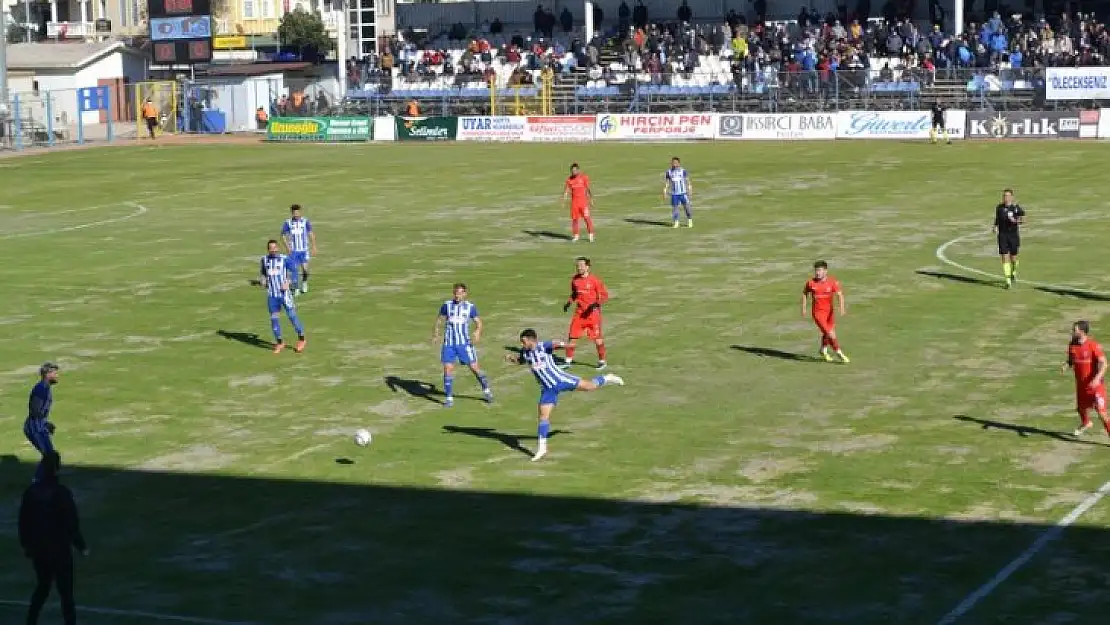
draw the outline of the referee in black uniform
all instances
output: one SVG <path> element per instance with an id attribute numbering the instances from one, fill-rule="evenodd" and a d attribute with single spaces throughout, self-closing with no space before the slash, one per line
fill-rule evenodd
<path id="1" fill-rule="evenodd" d="M 76 609 L 74 597 L 74 572 L 73 549 L 87 555 L 87 546 L 81 533 L 77 509 L 71 491 L 57 481 L 61 457 L 55 452 L 49 452 L 43 457 L 41 479 L 32 484 L 23 494 L 19 512 L 18 529 L 20 542 L 26 556 L 31 559 L 38 580 L 30 601 L 26 625 L 37 625 L 41 612 L 50 592 L 51 585 L 56 584 L 60 596 L 64 623 L 68 625 L 76 625 Z"/>
<path id="2" fill-rule="evenodd" d="M 947 130 L 946 119 L 946 108 L 938 101 L 934 103 L 931 111 L 932 117 L 930 129 L 930 139 L 932 143 L 937 144 L 938 134 L 942 134 L 947 144 L 951 144 L 951 138 Z"/>
<path id="3" fill-rule="evenodd" d="M 1017 278 L 1018 256 L 1020 245 L 1020 227 L 1024 222 L 1025 211 L 1014 200 L 1014 193 L 1012 189 L 1004 189 L 1002 198 L 1002 202 L 996 206 L 996 212 L 993 230 L 997 235 L 998 250 L 1000 255 L 1007 289 L 1011 287 Z"/>

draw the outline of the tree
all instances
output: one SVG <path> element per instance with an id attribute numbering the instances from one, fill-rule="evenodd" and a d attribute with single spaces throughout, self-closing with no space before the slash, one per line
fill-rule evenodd
<path id="1" fill-rule="evenodd" d="M 324 23 L 318 13 L 305 11 L 301 7 L 284 15 L 278 29 L 279 39 L 283 47 L 287 46 L 297 49 L 304 61 L 318 62 L 323 60 L 332 49 L 334 43 L 327 33 Z"/>
<path id="2" fill-rule="evenodd" d="M 22 43 L 28 40 L 28 30 L 19 23 L 12 23 L 8 25 L 8 29 L 6 35 L 8 43 Z"/>

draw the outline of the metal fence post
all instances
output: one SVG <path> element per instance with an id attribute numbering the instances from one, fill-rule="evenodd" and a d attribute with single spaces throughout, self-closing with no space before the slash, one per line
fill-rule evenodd
<path id="1" fill-rule="evenodd" d="M 77 100 L 77 109 L 76 109 L 78 118 L 77 121 L 77 142 L 80 146 L 84 144 L 83 114 L 82 90 L 78 89 L 76 94 Z"/>
<path id="2" fill-rule="evenodd" d="M 108 90 L 107 102 L 108 110 L 106 113 L 106 141 L 110 144 L 113 140 L 113 118 L 117 111 L 114 100 L 115 88 L 113 88 Z"/>
<path id="3" fill-rule="evenodd" d="M 53 117 L 52 96 L 50 92 L 46 92 L 45 97 L 45 110 L 46 122 L 47 142 L 48 146 L 53 147 L 55 142 L 54 140 L 53 121 Z"/>
<path id="4" fill-rule="evenodd" d="M 16 94 L 13 99 L 13 110 L 12 114 L 13 120 L 14 145 L 16 150 L 22 150 L 23 146 L 23 142 L 20 98 L 19 94 Z"/>

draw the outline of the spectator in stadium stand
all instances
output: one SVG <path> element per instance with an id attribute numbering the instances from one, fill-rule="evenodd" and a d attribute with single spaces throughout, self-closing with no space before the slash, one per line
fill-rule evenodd
<path id="1" fill-rule="evenodd" d="M 257 126 L 259 130 L 263 130 L 267 128 L 268 120 L 268 115 L 262 106 L 257 108 L 256 113 L 256 118 Z"/>
<path id="2" fill-rule="evenodd" d="M 573 31 L 574 23 L 573 14 L 565 5 L 560 15 L 560 24 L 564 33 L 570 33 Z"/>
<path id="3" fill-rule="evenodd" d="M 489 32 L 493 35 L 497 35 L 503 33 L 503 25 L 499 18 L 500 17 L 495 17 L 491 24 L 490 23 Z"/>
<path id="4" fill-rule="evenodd" d="M 637 0 L 637 4 L 633 11 L 633 25 L 639 29 L 646 29 L 649 19 L 648 9 L 642 0 Z"/>
<path id="5" fill-rule="evenodd" d="M 406 117 L 420 117 L 420 108 L 418 102 L 414 99 L 407 101 L 406 108 Z"/>
<path id="6" fill-rule="evenodd" d="M 676 15 L 679 22 L 686 23 L 692 22 L 693 15 L 692 11 L 687 2 L 687 0 L 684 0 L 677 10 Z"/>
<path id="7" fill-rule="evenodd" d="M 618 33 L 627 33 L 631 25 L 631 10 L 625 0 L 622 1 L 618 8 Z"/>

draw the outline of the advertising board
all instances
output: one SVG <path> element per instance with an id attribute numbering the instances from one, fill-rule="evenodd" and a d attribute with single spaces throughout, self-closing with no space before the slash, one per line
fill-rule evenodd
<path id="1" fill-rule="evenodd" d="M 931 123 L 931 111 L 842 111 L 837 114 L 836 138 L 844 139 L 928 139 Z"/>
<path id="2" fill-rule="evenodd" d="M 458 119 L 457 139 L 461 141 L 524 141 L 527 123 L 527 117 L 503 116 L 466 116 Z"/>
<path id="3" fill-rule="evenodd" d="M 269 120 L 267 127 L 267 140 L 281 141 L 330 142 L 355 141 L 370 141 L 373 136 L 373 121 L 367 117 L 277 117 Z"/>
<path id="4" fill-rule="evenodd" d="M 582 115 L 578 116 L 560 116 L 526 117 L 525 141 L 548 142 L 563 142 L 592 141 L 594 137 L 594 128 L 597 118 L 593 115 Z"/>
<path id="5" fill-rule="evenodd" d="M 1051 101 L 1068 100 L 1087 100 L 1110 99 L 1110 67 L 1051 67 L 1046 69 L 1046 99 Z"/>
<path id="6" fill-rule="evenodd" d="M 605 140 L 658 140 L 681 139 L 713 139 L 716 129 L 716 115 L 708 113 L 686 113 L 682 114 L 602 114 L 597 116 L 595 128 L 595 138 Z"/>
<path id="7" fill-rule="evenodd" d="M 1080 116 L 1078 112 L 1044 111 L 981 111 L 967 113 L 966 118 L 967 122 L 965 134 L 967 139 L 1037 139 L 1080 138 Z"/>
<path id="8" fill-rule="evenodd" d="M 433 141 L 456 140 L 459 119 L 455 117 L 395 117 L 396 133 L 396 141 Z"/>
<path id="9" fill-rule="evenodd" d="M 802 114 L 722 114 L 718 116 L 717 137 L 721 139 L 783 140 L 830 140 L 836 138 L 836 113 L 804 113 Z"/>

